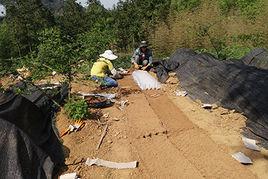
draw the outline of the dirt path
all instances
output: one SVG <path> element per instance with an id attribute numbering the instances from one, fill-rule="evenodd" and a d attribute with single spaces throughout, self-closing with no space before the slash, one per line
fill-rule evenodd
<path id="1" fill-rule="evenodd" d="M 173 94 L 177 87 L 177 83 L 176 85 L 167 85 L 167 89 L 168 98 L 180 109 L 181 109 L 188 119 L 203 130 L 206 131 L 210 138 L 224 149 L 224 151 L 230 155 L 236 152 L 241 151 L 252 159 L 254 163 L 253 165 L 248 165 L 247 168 L 252 171 L 252 173 L 256 174 L 258 178 L 262 179 L 266 179 L 268 176 L 268 150 L 263 149 L 259 152 L 253 151 L 245 147 L 241 139 L 243 131 L 243 129 L 245 126 L 246 117 L 239 113 L 232 110 L 225 109 L 220 107 L 217 107 L 212 110 L 205 110 L 199 106 L 201 106 L 200 101 L 196 102 L 187 97 L 178 97 Z"/>
<path id="2" fill-rule="evenodd" d="M 241 165 L 230 157 L 226 149 L 212 140 L 208 133 L 189 120 L 185 114 L 176 106 L 164 92 L 158 91 L 148 91 L 128 95 L 122 98 L 129 100 L 131 104 L 122 111 L 115 107 L 109 108 L 102 112 L 108 114 L 109 129 L 100 150 L 96 151 L 95 149 L 102 132 L 103 126 L 99 126 L 96 122 L 89 121 L 86 126 L 82 131 L 63 137 L 64 145 L 69 149 L 67 163 L 75 163 L 86 157 L 94 158 L 96 157 L 117 162 L 139 161 L 139 168 L 132 170 L 115 170 L 99 167 L 90 167 L 86 166 L 82 163 L 78 165 L 69 165 L 67 172 L 76 172 L 83 178 L 255 178 L 256 176 L 245 166 Z M 127 88 L 137 88 L 132 79 L 129 77 L 119 82 L 121 86 Z M 62 113 L 58 118 L 58 126 L 61 131 L 68 125 L 66 118 Z"/>

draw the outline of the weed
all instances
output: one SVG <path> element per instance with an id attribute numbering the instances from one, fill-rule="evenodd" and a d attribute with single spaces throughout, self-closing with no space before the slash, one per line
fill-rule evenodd
<path id="1" fill-rule="evenodd" d="M 87 102 L 83 99 L 80 99 L 70 98 L 64 106 L 64 109 L 69 118 L 75 120 L 79 119 L 83 119 L 87 117 L 89 113 L 88 110 L 88 106 Z"/>

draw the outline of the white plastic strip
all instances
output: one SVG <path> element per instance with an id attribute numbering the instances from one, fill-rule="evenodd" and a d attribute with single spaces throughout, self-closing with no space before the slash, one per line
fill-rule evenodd
<path id="1" fill-rule="evenodd" d="M 243 153 L 241 152 L 239 152 L 232 155 L 232 157 L 238 161 L 243 164 L 252 164 L 253 163 L 252 160 Z"/>
<path id="2" fill-rule="evenodd" d="M 161 84 L 153 77 L 147 72 L 145 71 L 137 70 L 139 71 L 134 71 L 132 74 L 134 80 L 142 90 L 150 90 L 159 89 L 161 88 Z"/>
<path id="3" fill-rule="evenodd" d="M 86 165 L 90 166 L 94 165 L 101 166 L 109 168 L 118 169 L 132 169 L 137 167 L 138 166 L 138 162 L 137 161 L 126 163 L 118 163 L 104 160 L 100 159 L 96 158 L 98 159 L 91 159 L 87 158 L 86 163 Z"/>
<path id="4" fill-rule="evenodd" d="M 244 144 L 246 147 L 247 148 L 252 150 L 259 151 L 261 150 L 259 146 L 256 145 L 256 141 L 255 140 L 244 137 L 242 137 L 242 140 Z"/>
<path id="5" fill-rule="evenodd" d="M 69 174 L 61 175 L 59 179 L 77 179 L 78 178 L 76 173 L 67 173 Z"/>
<path id="6" fill-rule="evenodd" d="M 112 99 L 116 98 L 116 94 L 103 94 L 105 93 L 101 94 L 102 93 L 98 94 L 88 93 L 80 92 L 79 90 L 78 94 L 82 96 L 83 96 L 83 98 L 90 96 L 99 96 L 104 97 L 108 99 Z"/>

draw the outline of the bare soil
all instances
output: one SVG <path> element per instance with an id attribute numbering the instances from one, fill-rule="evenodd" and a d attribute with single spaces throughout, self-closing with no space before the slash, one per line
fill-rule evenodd
<path id="1" fill-rule="evenodd" d="M 105 92 L 115 92 L 119 93 L 119 97 L 118 101 L 125 100 L 129 100 L 129 104 L 121 111 L 116 104 L 112 107 L 101 110 L 92 110 L 90 119 L 86 121 L 86 126 L 80 131 L 62 137 L 65 148 L 67 167 L 62 170 L 62 173 L 66 173 L 77 172 L 81 178 L 196 178 L 268 178 L 268 164 L 266 151 L 258 152 L 253 152 L 246 149 L 241 142 L 241 129 L 244 125 L 245 118 L 240 114 L 221 108 L 215 108 L 211 111 L 202 109 L 200 103 L 191 100 L 187 97 L 178 97 L 173 95 L 174 91 L 177 87 L 177 84 L 172 84 L 164 85 L 164 90 L 152 91 L 145 91 L 141 92 L 132 80 L 130 75 L 119 81 L 121 89 L 113 89 Z M 139 168 L 128 170 L 118 170 L 95 166 L 87 167 L 84 163 L 86 158 L 100 158 L 106 160 L 117 162 L 122 162 L 139 161 Z M 254 164 L 250 166 L 241 165 L 231 157 L 231 154 L 238 151 L 244 152 L 253 159 Z M 63 110 L 57 115 L 57 126 L 59 131 L 63 131 L 73 122 L 68 120 Z M 96 90 L 92 85 L 82 82 L 73 84 L 73 91 L 91 92 Z M 99 150 L 95 150 L 106 124 L 108 124 L 108 131 Z"/>

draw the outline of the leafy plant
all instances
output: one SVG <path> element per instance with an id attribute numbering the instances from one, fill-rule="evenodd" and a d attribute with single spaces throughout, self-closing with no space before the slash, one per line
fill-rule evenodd
<path id="1" fill-rule="evenodd" d="M 40 43 L 38 47 L 37 59 L 40 64 L 49 66 L 50 67 L 57 72 L 66 73 L 70 71 L 70 66 L 73 60 L 72 48 L 69 44 L 64 42 L 62 38 L 60 30 L 56 28 L 49 28 L 51 29 L 46 29 L 40 33 L 40 35 L 39 39 Z"/>
<path id="2" fill-rule="evenodd" d="M 83 99 L 80 99 L 70 98 L 64 106 L 64 109 L 69 118 L 72 119 L 76 120 L 79 119 L 83 119 L 87 117 L 88 115 L 88 106 L 87 102 Z"/>
<path id="3" fill-rule="evenodd" d="M 129 55 L 119 55 L 119 58 L 113 61 L 113 64 L 115 68 L 121 68 L 119 67 L 126 69 L 130 68 L 131 66 L 131 56 Z"/>
<path id="4" fill-rule="evenodd" d="M 179 11 L 182 10 L 192 10 L 196 8 L 201 4 L 201 0 L 172 0 L 171 4 L 173 8 L 174 8 Z"/>
<path id="5" fill-rule="evenodd" d="M 87 60 L 83 61 L 83 60 L 79 62 L 78 63 L 76 67 L 75 69 L 74 67 L 74 72 L 79 74 L 83 74 L 87 76 L 91 75 L 90 74 L 90 72 L 94 62 L 91 60 Z"/>
<path id="6" fill-rule="evenodd" d="M 241 13 L 240 14 L 250 19 L 254 19 L 257 16 L 262 12 L 261 7 L 263 6 L 264 2 L 263 0 L 219 0 L 219 6 L 223 14 L 226 14 L 233 10 L 233 11 L 237 11 Z"/>
<path id="7" fill-rule="evenodd" d="M 110 48 L 114 42 L 114 37 L 111 33 L 110 31 L 106 30 L 95 29 L 93 30 L 83 34 L 78 35 L 77 44 L 79 45 L 80 49 L 80 54 L 83 59 L 87 59 L 89 60 L 93 59 L 95 60 L 98 56 L 99 54 L 104 52 L 105 50 Z"/>

